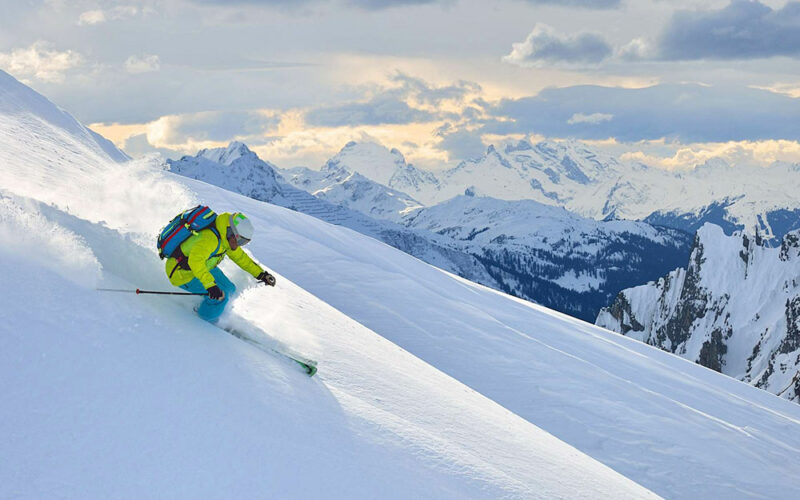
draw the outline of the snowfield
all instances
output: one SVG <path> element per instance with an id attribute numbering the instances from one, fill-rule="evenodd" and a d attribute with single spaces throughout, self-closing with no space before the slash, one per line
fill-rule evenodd
<path id="1" fill-rule="evenodd" d="M 113 163 L 98 143 L 84 142 L 47 118 L 60 112 L 55 107 L 7 109 L 25 88 L 0 72 L 0 269 L 5 287 L 0 326 L 0 457 L 0 498 L 309 498 L 658 498 L 794 498 L 800 495 L 800 407 L 650 346 L 456 277 L 359 233 L 164 171 L 150 162 Z M 95 286 L 170 289 L 154 247 L 154 235 L 174 214 L 200 200 L 218 211 L 241 210 L 253 219 L 258 232 L 248 251 L 277 274 L 277 288 L 258 287 L 234 267 L 224 267 L 240 288 L 225 322 L 267 341 L 279 342 L 319 360 L 319 375 L 310 379 L 292 365 L 195 318 L 191 299 L 96 292 Z"/>
<path id="2" fill-rule="evenodd" d="M 219 211 L 242 208 L 264 229 L 272 218 L 319 225 L 316 232 L 340 238 L 343 245 L 359 244 L 353 233 L 292 211 L 251 200 L 204 184 L 188 182 L 149 164 L 113 163 L 98 144 L 82 141 L 47 118 L 61 112 L 53 107 L 0 113 L 0 272 L 13 293 L 4 294 L 0 351 L 0 392 L 5 396 L 0 412 L 0 498 L 596 498 L 653 498 L 657 496 L 450 377 L 318 299 L 279 273 L 277 288 L 257 287 L 234 267 L 225 267 L 241 289 L 225 322 L 269 342 L 266 334 L 320 360 L 320 373 L 311 379 L 290 363 L 258 349 L 197 318 L 192 311 L 193 298 L 143 296 L 97 292 L 94 287 L 170 289 L 151 240 L 170 213 L 201 199 Z M 0 104 L 28 94 L 27 89 L 6 77 L 0 89 Z M 265 260 L 275 243 L 263 229 L 249 251 Z M 381 245 L 386 258 L 404 254 Z M 318 245 L 309 244 L 302 254 L 311 256 Z"/>

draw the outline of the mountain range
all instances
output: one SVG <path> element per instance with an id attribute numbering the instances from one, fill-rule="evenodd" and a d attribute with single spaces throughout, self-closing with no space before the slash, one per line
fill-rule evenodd
<path id="1" fill-rule="evenodd" d="M 455 167 L 434 172 L 422 170 L 407 163 L 398 150 L 389 151 L 378 145 L 349 143 L 335 157 L 337 163 L 370 179 L 403 193 L 429 207 L 470 190 L 479 195 L 507 200 L 533 200 L 548 205 L 559 206 L 584 217 L 599 220 L 623 219 L 644 221 L 693 233 L 707 221 L 724 227 L 728 235 L 737 230 L 760 231 L 767 244 L 777 245 L 787 232 L 800 228 L 800 202 L 795 194 L 800 191 L 800 165 L 776 163 L 767 168 L 748 165 L 731 166 L 721 159 L 714 158 L 690 170 L 669 170 L 650 166 L 638 161 L 623 161 L 579 141 L 544 141 L 534 144 L 521 140 L 501 147 L 491 146 L 478 158 L 461 162 Z"/>
<path id="2" fill-rule="evenodd" d="M 228 147 L 201 151 L 196 155 L 168 161 L 170 171 L 216 185 L 257 199 L 300 211 L 372 236 L 425 261 L 466 278 L 592 322 L 602 307 L 607 305 L 621 289 L 654 279 L 681 264 L 688 255 L 691 236 L 683 232 L 639 222 L 621 221 L 598 221 L 581 217 L 562 209 L 530 200 L 508 201 L 480 196 L 460 196 L 428 208 L 409 196 L 357 172 L 373 165 L 371 176 L 386 182 L 398 179 L 398 173 L 414 172 L 399 153 L 371 143 L 350 143 L 319 171 L 299 168 L 283 171 L 262 160 L 242 143 L 232 142 Z"/>

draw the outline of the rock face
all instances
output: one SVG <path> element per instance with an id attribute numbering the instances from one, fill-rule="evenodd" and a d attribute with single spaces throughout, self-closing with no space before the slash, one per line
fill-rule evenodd
<path id="1" fill-rule="evenodd" d="M 528 200 L 508 201 L 474 195 L 474 189 L 468 189 L 466 194 L 431 207 L 409 213 L 406 223 L 409 227 L 424 229 L 449 237 L 458 248 L 477 257 L 504 292 L 534 301 L 582 319 L 593 321 L 601 307 L 610 303 L 619 290 L 651 280 L 682 264 L 689 255 L 691 236 L 684 232 L 631 221 L 597 221 L 577 216 L 563 209 Z"/>
<path id="2" fill-rule="evenodd" d="M 796 377 L 800 365 L 800 231 L 790 232 L 783 239 L 779 248 L 767 247 L 761 237 L 738 233 L 727 237 L 720 227 L 707 223 L 696 234 L 688 264 L 651 283 L 621 291 L 610 307 L 602 309 L 597 318 L 596 324 L 650 344 L 789 399 L 800 401 L 800 382 Z"/>

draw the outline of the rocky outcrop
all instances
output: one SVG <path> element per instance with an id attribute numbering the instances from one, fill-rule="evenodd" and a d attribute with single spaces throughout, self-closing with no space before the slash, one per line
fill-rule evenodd
<path id="1" fill-rule="evenodd" d="M 696 235 L 688 265 L 648 284 L 622 291 L 611 305 L 600 312 L 596 324 L 674 353 L 707 367 L 776 393 L 782 392 L 783 397 L 800 401 L 800 384 L 792 381 L 800 368 L 800 276 L 800 231 L 786 234 L 778 248 L 770 248 L 759 235 L 736 234 L 727 237 L 718 226 L 707 224 Z"/>

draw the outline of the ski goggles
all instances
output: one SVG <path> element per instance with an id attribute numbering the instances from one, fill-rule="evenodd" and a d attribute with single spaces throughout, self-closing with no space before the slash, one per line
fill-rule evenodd
<path id="1" fill-rule="evenodd" d="M 226 232 L 226 237 L 229 241 L 232 237 L 238 246 L 242 246 L 247 244 L 251 240 L 241 235 L 236 231 L 236 227 L 233 225 L 229 225 Z"/>

